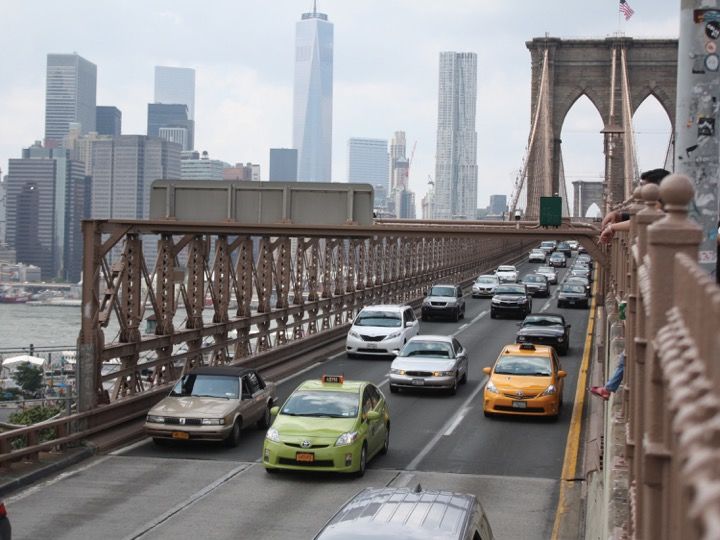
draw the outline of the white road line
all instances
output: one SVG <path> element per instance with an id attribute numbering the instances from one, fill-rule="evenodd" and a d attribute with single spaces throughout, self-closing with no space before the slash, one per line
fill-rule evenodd
<path id="1" fill-rule="evenodd" d="M 444 435 L 456 421 L 457 417 L 465 414 L 465 410 L 469 408 L 471 402 L 484 387 L 489 377 L 485 376 L 481 382 L 466 400 L 456 414 L 451 417 L 429 442 L 408 465 L 405 469 L 407 471 L 415 471 L 420 463 L 433 449 Z"/>
<path id="2" fill-rule="evenodd" d="M 41 491 L 50 486 L 60 481 L 73 476 L 79 473 L 101 464 L 110 459 L 110 456 L 106 456 L 95 461 L 87 465 L 71 470 L 71 471 L 58 474 L 55 478 L 29 488 L 13 496 L 6 499 L 6 504 L 12 504 L 29 496 L 36 492 Z"/>
<path id="3" fill-rule="evenodd" d="M 342 352 L 336 353 L 336 354 L 329 357 L 327 358 L 330 360 L 336 359 L 345 354 L 345 351 L 340 351 Z"/>
<path id="4" fill-rule="evenodd" d="M 317 362 L 309 366 L 308 366 L 300 371 L 295 373 L 276 382 L 276 384 L 282 384 L 316 367 L 320 365 L 322 362 Z M 345 353 L 340 353 L 340 355 L 336 355 L 328 359 L 333 359 Z"/>
<path id="5" fill-rule="evenodd" d="M 108 454 L 114 456 L 120 456 L 134 449 L 146 444 L 149 440 L 149 438 L 145 438 L 141 440 L 129 445 L 113 451 Z"/>
<path id="6" fill-rule="evenodd" d="M 206 496 L 217 488 L 248 468 L 248 464 L 244 463 L 225 474 L 215 481 L 192 495 L 187 499 L 151 521 L 142 526 L 130 535 L 124 538 L 126 540 L 134 540 L 142 537 L 175 515 Z"/>
<path id="7" fill-rule="evenodd" d="M 468 411 L 468 409 L 463 409 L 463 411 L 457 416 L 455 420 L 450 426 L 443 434 L 443 436 L 450 436 L 461 422 L 464 418 Z"/>
<path id="8" fill-rule="evenodd" d="M 482 318 L 488 313 L 488 310 L 484 310 L 478 315 L 474 318 L 468 323 L 465 324 L 460 327 L 456 331 L 451 334 L 452 338 L 456 336 L 465 330 L 470 326 L 481 319 Z"/>

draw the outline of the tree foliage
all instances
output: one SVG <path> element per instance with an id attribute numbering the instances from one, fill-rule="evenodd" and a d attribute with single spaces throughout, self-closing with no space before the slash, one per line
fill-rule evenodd
<path id="1" fill-rule="evenodd" d="M 17 385 L 27 392 L 35 392 L 40 389 L 42 384 L 43 372 L 41 368 L 28 363 L 18 365 L 13 375 L 13 379 Z"/>

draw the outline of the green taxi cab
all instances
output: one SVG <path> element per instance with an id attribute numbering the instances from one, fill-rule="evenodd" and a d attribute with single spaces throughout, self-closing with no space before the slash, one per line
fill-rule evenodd
<path id="1" fill-rule="evenodd" d="M 368 461 L 378 454 L 385 454 L 389 448 L 390 416 L 385 397 L 378 387 L 367 381 L 349 381 L 340 376 L 327 376 L 319 380 L 309 380 L 302 383 L 288 398 L 282 407 L 273 407 L 271 411 L 275 420 L 268 430 L 264 441 L 262 461 L 267 472 L 275 472 L 280 469 L 330 471 L 363 475 Z"/>

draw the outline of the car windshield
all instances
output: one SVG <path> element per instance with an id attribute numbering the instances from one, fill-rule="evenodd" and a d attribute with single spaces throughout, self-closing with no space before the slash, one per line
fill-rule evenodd
<path id="1" fill-rule="evenodd" d="M 525 294 L 525 288 L 520 285 L 504 285 L 496 288 L 496 294 Z"/>
<path id="2" fill-rule="evenodd" d="M 554 243 L 551 241 L 543 241 L 541 244 L 541 246 L 546 247 L 553 247 Z"/>
<path id="3" fill-rule="evenodd" d="M 358 394 L 347 392 L 319 391 L 297 391 L 291 395 L 285 403 L 281 411 L 282 414 L 292 416 L 346 418 L 356 417 L 358 413 L 358 405 L 359 403 Z"/>
<path id="4" fill-rule="evenodd" d="M 585 290 L 584 286 L 581 285 L 569 284 L 566 283 L 562 288 L 561 290 L 562 292 L 583 293 L 584 295 Z"/>
<path id="5" fill-rule="evenodd" d="M 399 313 L 387 311 L 362 311 L 358 316 L 354 324 L 355 326 L 378 327 L 401 327 L 401 317 Z"/>
<path id="6" fill-rule="evenodd" d="M 538 268 L 537 273 L 543 273 L 541 274 L 547 273 L 551 274 L 555 273 L 553 269 L 550 267 L 545 266 L 543 267 Z"/>
<path id="7" fill-rule="evenodd" d="M 582 285 L 588 284 L 588 280 L 586 278 L 579 276 L 575 276 L 568 278 L 566 281 L 567 284 L 584 284 Z"/>
<path id="8" fill-rule="evenodd" d="M 527 275 L 523 278 L 523 282 L 531 282 L 535 283 L 539 282 L 541 283 L 545 282 L 545 278 L 541 276 L 537 275 L 529 274 L 531 275 Z"/>
<path id="9" fill-rule="evenodd" d="M 484 276 L 486 277 L 481 277 L 477 279 L 476 283 L 483 284 L 493 284 L 497 283 L 497 278 L 488 276 Z"/>
<path id="10" fill-rule="evenodd" d="M 495 365 L 494 373 L 497 374 L 535 376 L 550 376 L 552 372 L 550 358 L 546 357 L 522 356 L 515 356 L 510 355 L 501 357 Z"/>
<path id="11" fill-rule="evenodd" d="M 229 399 L 238 399 L 239 393 L 239 381 L 238 377 L 211 375 L 189 374 L 182 377 L 176 384 L 170 394 L 170 396 L 179 397 L 209 397 Z"/>
<path id="12" fill-rule="evenodd" d="M 565 256 L 563 254 L 559 253 L 554 253 L 551 255 L 551 259 L 559 259 L 564 260 Z"/>
<path id="13" fill-rule="evenodd" d="M 449 358 L 453 358 L 453 352 L 449 343 L 433 341 L 409 341 L 403 348 L 400 354 L 403 357 L 426 357 Z"/>
<path id="14" fill-rule="evenodd" d="M 497 271 L 500 272 L 514 272 L 516 271 L 515 267 L 511 266 L 500 266 Z"/>
<path id="15" fill-rule="evenodd" d="M 569 247 L 569 245 L 567 243 L 563 242 L 558 245 L 558 249 L 568 249 Z"/>
<path id="16" fill-rule="evenodd" d="M 526 317 L 522 324 L 524 326 L 548 326 L 563 325 L 563 321 L 561 317 L 554 316 L 534 315 Z"/>
<path id="17" fill-rule="evenodd" d="M 453 297 L 455 296 L 455 288 L 451 286 L 433 286 L 429 293 L 430 296 Z"/>

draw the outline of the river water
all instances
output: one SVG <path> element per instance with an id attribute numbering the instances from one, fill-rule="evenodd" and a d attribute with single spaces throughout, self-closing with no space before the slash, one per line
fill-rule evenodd
<path id="1" fill-rule="evenodd" d="M 74 351 L 81 324 L 81 307 L 31 306 L 24 304 L 0 304 L 0 352 L 11 348 L 28 347 L 31 343 L 36 347 L 66 347 Z"/>

